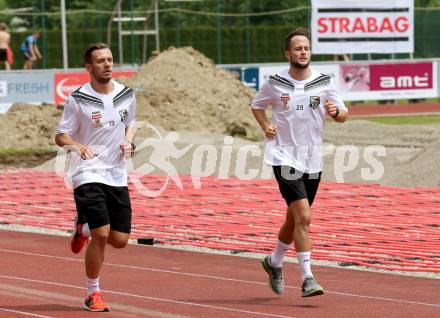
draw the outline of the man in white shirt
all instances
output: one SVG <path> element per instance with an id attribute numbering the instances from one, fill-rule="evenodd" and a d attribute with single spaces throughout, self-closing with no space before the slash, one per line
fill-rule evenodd
<path id="1" fill-rule="evenodd" d="M 265 134 L 265 162 L 272 166 L 281 193 L 287 204 L 287 210 L 285 220 L 279 231 L 277 245 L 272 254 L 263 258 L 262 264 L 269 277 L 268 284 L 275 293 L 282 294 L 284 286 L 282 262 L 293 241 L 297 253 L 302 279 L 302 296 L 306 297 L 324 294 L 324 290 L 317 282 L 313 275 L 310 267 L 311 249 L 311 240 L 309 234 L 309 228 L 311 220 L 311 207 L 319 185 L 323 165 L 322 158 L 323 134 L 324 121 L 327 115 L 337 122 L 345 122 L 348 111 L 339 95 L 332 77 L 315 71 L 310 67 L 311 54 L 310 35 L 306 28 L 298 28 L 285 38 L 284 53 L 290 64 L 289 68 L 270 77 L 263 85 L 251 104 L 252 112 Z M 267 119 L 265 111 L 270 105 L 272 109 L 272 124 Z"/>
<path id="2" fill-rule="evenodd" d="M 104 259 L 105 247 L 107 243 L 116 248 L 122 248 L 127 245 L 131 228 L 131 206 L 127 184 L 127 173 L 125 167 L 125 158 L 132 156 L 135 148 L 133 144 L 136 102 L 133 90 L 112 80 L 113 57 L 109 47 L 101 42 L 89 46 L 84 53 L 85 66 L 90 75 L 90 82 L 82 86 L 71 94 L 65 104 L 61 120 L 56 132 L 55 142 L 59 146 L 72 150 L 69 170 L 69 174 L 74 190 L 74 197 L 78 214 L 70 243 L 72 252 L 79 253 L 84 245 L 91 239 L 86 251 L 85 261 L 87 288 L 87 297 L 84 303 L 84 309 L 91 311 L 109 311 L 109 307 L 103 300 L 99 285 L 99 275 Z"/>

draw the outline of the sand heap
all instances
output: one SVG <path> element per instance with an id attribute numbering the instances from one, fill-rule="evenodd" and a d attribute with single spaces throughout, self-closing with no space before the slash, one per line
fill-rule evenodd
<path id="1" fill-rule="evenodd" d="M 228 71 L 218 69 L 212 61 L 191 47 L 171 48 L 159 54 L 142 67 L 135 77 L 124 80 L 125 84 L 131 86 L 136 90 L 137 102 L 137 120 L 145 120 L 154 125 L 169 130 L 203 131 L 244 136 L 251 138 L 261 138 L 262 134 L 258 125 L 253 117 L 249 108 L 250 102 L 255 94 L 255 91 L 245 85 Z"/>
<path id="2" fill-rule="evenodd" d="M 45 147 L 54 145 L 54 132 L 59 123 L 61 115 L 61 110 L 57 109 L 54 105 L 43 105 L 39 106 L 17 103 L 12 106 L 6 114 L 0 116 L 0 125 L 1 129 L 0 138 L 0 144 L 2 148 L 15 147 L 23 148 L 28 147 Z"/>

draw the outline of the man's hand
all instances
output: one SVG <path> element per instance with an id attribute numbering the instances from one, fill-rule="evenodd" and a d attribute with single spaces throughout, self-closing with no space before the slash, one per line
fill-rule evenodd
<path id="1" fill-rule="evenodd" d="M 329 115 L 329 116 L 334 117 L 338 114 L 338 110 L 337 107 L 332 101 L 326 100 L 324 106 L 326 110 Z"/>
<path id="2" fill-rule="evenodd" d="M 278 132 L 278 128 L 276 126 L 272 125 L 268 125 L 266 129 L 264 130 L 265 136 L 267 139 L 271 139 L 275 137 L 276 136 Z"/>
<path id="3" fill-rule="evenodd" d="M 125 158 L 129 158 L 133 156 L 135 151 L 134 147 L 133 149 L 133 144 L 129 142 L 127 142 L 122 145 L 120 145 L 121 152 L 123 153 Z"/>
<path id="4" fill-rule="evenodd" d="M 97 155 L 92 149 L 86 146 L 81 144 L 78 144 L 72 147 L 79 153 L 82 160 L 87 160 L 91 159 Z"/>

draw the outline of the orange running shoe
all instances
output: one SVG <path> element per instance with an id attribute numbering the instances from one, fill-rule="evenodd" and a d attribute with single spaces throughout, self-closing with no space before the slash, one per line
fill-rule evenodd
<path id="1" fill-rule="evenodd" d="M 82 233 L 82 229 L 83 225 L 77 223 L 77 217 L 75 217 L 74 225 L 75 225 L 73 232 L 70 239 L 70 245 L 72 252 L 76 254 L 80 252 L 84 246 L 88 241 L 89 237 L 83 236 Z"/>
<path id="2" fill-rule="evenodd" d="M 102 296 L 102 292 L 100 291 L 94 291 L 91 295 L 86 298 L 84 304 L 84 309 L 94 312 L 106 312 L 110 311 L 110 307 L 103 301 Z"/>

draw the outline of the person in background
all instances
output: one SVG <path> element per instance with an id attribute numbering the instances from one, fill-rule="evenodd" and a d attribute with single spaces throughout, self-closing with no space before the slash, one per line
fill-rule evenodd
<path id="1" fill-rule="evenodd" d="M 11 67 L 8 61 L 8 52 L 10 41 L 10 35 L 7 31 L 7 27 L 5 23 L 0 23 L 0 64 L 4 64 L 6 70 L 10 70 L 12 68 Z"/>
<path id="2" fill-rule="evenodd" d="M 24 68 L 25 69 L 29 69 L 29 70 L 33 68 L 33 62 L 41 59 L 43 57 L 42 56 L 38 48 L 37 41 L 40 35 L 38 31 L 35 31 L 33 34 L 26 37 L 25 41 L 21 44 L 20 48 L 23 53 L 25 61 Z"/>

